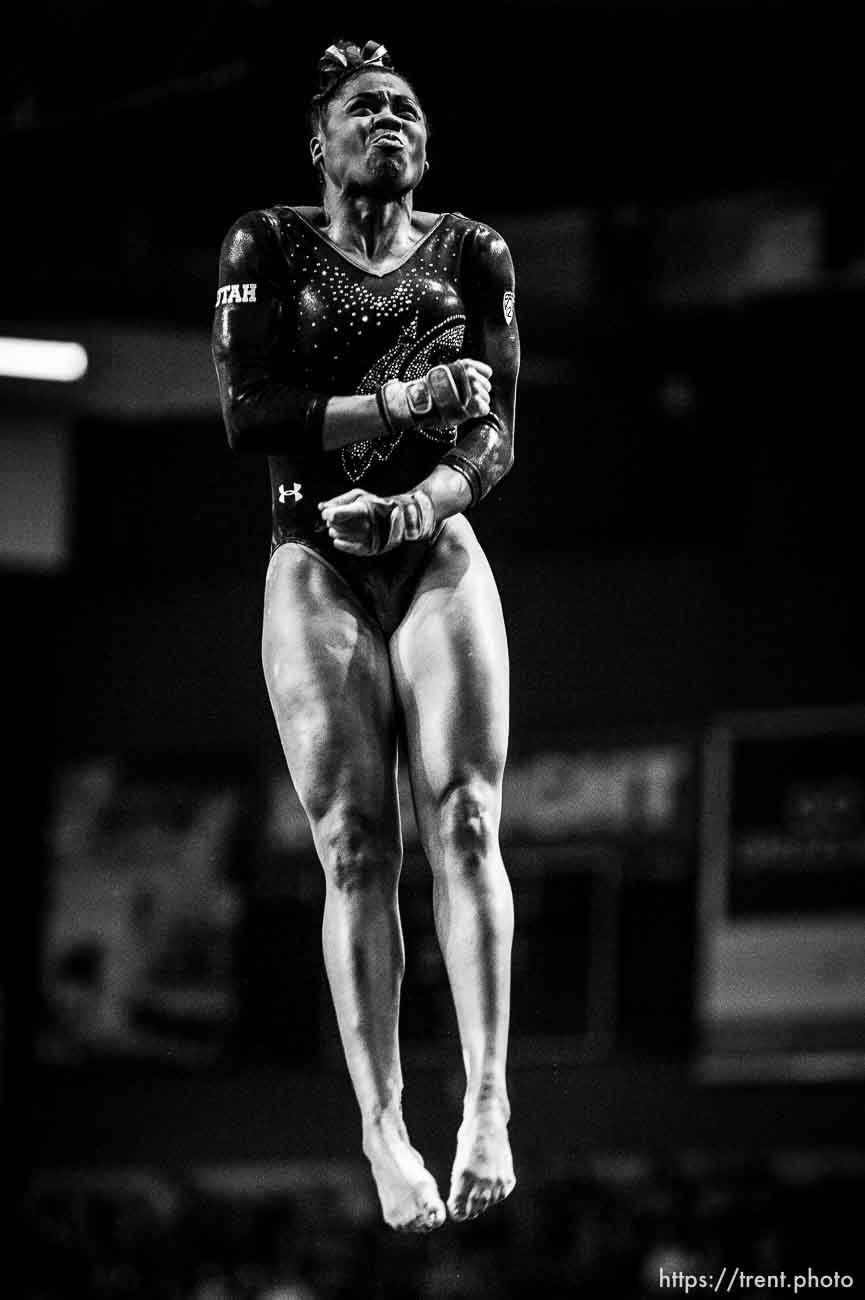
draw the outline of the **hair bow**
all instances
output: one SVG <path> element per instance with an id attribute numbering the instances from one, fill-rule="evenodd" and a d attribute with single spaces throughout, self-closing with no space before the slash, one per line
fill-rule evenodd
<path id="1" fill-rule="evenodd" d="M 334 44 L 328 46 L 319 62 L 320 82 L 321 90 L 326 88 L 347 73 L 365 67 L 377 67 L 386 68 L 391 65 L 391 58 L 385 46 L 375 41 L 367 41 L 362 49 L 355 44 L 346 43 L 341 46 Z"/>

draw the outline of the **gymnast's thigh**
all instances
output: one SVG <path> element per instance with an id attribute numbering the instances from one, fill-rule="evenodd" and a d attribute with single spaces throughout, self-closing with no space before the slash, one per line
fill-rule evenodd
<path id="1" fill-rule="evenodd" d="M 449 520 L 435 546 L 405 616 L 390 641 L 390 653 L 399 704 L 405 716 L 406 742 L 415 803 L 422 836 L 428 847 L 434 849 L 440 809 L 451 793 L 472 791 L 482 798 L 492 824 L 497 828 L 508 737 L 509 713 L 509 670 L 507 641 L 499 595 L 488 561 L 468 521 L 460 515 Z"/>
<path id="2" fill-rule="evenodd" d="M 289 771 L 319 847 L 319 837 L 347 819 L 362 833 L 365 827 L 380 840 L 400 840 L 396 779 L 397 727 L 387 646 L 379 626 L 361 604 L 341 575 L 316 553 L 296 543 L 285 543 L 272 554 L 265 586 L 262 643 L 262 664 L 270 701 Z"/>

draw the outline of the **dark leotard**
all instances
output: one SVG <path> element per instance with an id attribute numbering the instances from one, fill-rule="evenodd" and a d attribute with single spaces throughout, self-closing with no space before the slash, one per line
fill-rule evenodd
<path id="1" fill-rule="evenodd" d="M 505 288 L 513 288 L 509 254 L 497 232 L 455 213 L 441 215 L 396 268 L 384 274 L 373 273 L 339 250 L 294 207 L 281 206 L 246 214 L 230 231 L 223 246 L 214 335 L 214 354 L 228 433 L 237 449 L 266 452 L 269 463 L 272 511 L 272 549 L 293 540 L 315 550 L 343 575 L 366 606 L 390 629 L 400 619 L 428 553 L 429 543 L 406 543 L 380 557 L 352 558 L 335 549 L 318 512 L 318 503 L 356 486 L 385 497 L 415 487 L 457 441 L 457 427 L 436 425 L 326 451 L 321 446 L 323 411 L 328 395 L 373 394 L 386 380 L 421 378 L 433 365 L 466 356 L 483 356 L 484 330 L 490 311 L 490 266 L 505 258 Z M 506 376 L 498 397 L 506 418 L 514 397 Z M 501 318 L 502 329 L 511 329 L 512 310 Z"/>

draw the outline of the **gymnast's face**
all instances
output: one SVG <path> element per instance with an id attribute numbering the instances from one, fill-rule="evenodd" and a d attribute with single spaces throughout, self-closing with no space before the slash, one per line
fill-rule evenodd
<path id="1" fill-rule="evenodd" d="M 411 87 L 398 75 L 382 70 L 371 70 L 352 78 L 327 106 L 316 136 L 311 141 L 312 162 L 322 165 L 325 176 L 343 193 L 364 193 L 376 199 L 394 199 L 414 189 L 423 175 L 426 157 L 427 129 L 423 111 Z"/>

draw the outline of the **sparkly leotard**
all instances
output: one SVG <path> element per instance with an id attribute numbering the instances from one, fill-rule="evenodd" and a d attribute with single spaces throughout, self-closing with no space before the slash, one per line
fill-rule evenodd
<path id="1" fill-rule="evenodd" d="M 287 541 L 299 541 L 317 551 L 367 597 L 369 583 L 405 586 L 426 556 L 428 543 L 411 543 L 381 556 L 358 561 L 334 549 L 316 504 L 356 486 L 385 497 L 415 487 L 456 443 L 457 427 L 434 425 L 326 451 L 320 446 L 323 409 L 328 396 L 373 393 L 387 380 L 421 378 L 433 365 L 483 353 L 481 337 L 488 313 L 489 247 L 504 243 L 496 232 L 457 213 L 442 214 L 396 268 L 382 275 L 369 271 L 335 246 L 296 208 L 280 206 L 247 214 L 231 229 L 223 245 L 213 347 L 226 424 L 240 448 L 267 453 L 270 473 L 272 514 L 272 550 Z M 506 406 L 509 398 L 505 385 L 500 400 Z"/>

